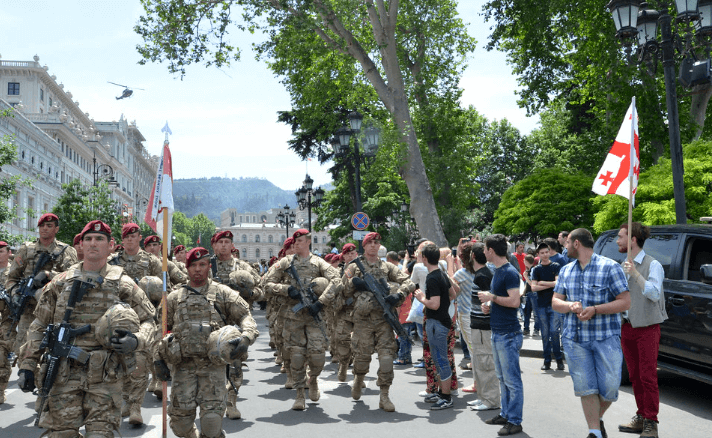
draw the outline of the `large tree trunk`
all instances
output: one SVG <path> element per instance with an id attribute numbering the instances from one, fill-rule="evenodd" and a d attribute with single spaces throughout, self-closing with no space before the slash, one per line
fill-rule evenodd
<path id="1" fill-rule="evenodd" d="M 692 90 L 692 95 L 690 113 L 692 120 L 696 123 L 697 129 L 694 137 L 694 141 L 700 138 L 703 132 L 706 115 L 706 111 L 709 101 L 712 96 L 712 84 L 708 83 L 707 84 L 695 86 Z"/>

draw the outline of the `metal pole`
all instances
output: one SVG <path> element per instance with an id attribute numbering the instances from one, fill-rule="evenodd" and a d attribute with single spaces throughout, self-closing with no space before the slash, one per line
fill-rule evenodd
<path id="1" fill-rule="evenodd" d="M 680 137 L 678 105 L 676 91 L 676 80 L 674 60 L 674 50 L 671 27 L 672 17 L 663 9 L 659 21 L 661 28 L 663 64 L 666 93 L 666 100 L 669 124 L 668 123 L 673 181 L 676 220 L 676 224 L 686 224 L 686 205 L 684 183 L 684 171 L 682 149 Z"/>
<path id="2" fill-rule="evenodd" d="M 311 235 L 312 228 L 311 219 L 311 208 L 312 204 L 311 195 L 311 190 L 307 190 L 307 199 L 308 219 L 308 230 Z M 310 239 L 311 241 L 311 236 Z"/>
<path id="3" fill-rule="evenodd" d="M 357 212 L 362 212 L 361 195 L 361 188 L 360 165 L 360 155 L 358 141 L 359 140 L 355 139 L 355 167 L 356 189 L 355 197 L 356 199 L 356 208 Z M 358 240 L 358 253 L 363 254 L 362 240 Z"/>

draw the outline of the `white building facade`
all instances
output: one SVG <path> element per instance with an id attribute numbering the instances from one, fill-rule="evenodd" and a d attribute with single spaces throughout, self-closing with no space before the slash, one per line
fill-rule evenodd
<path id="1" fill-rule="evenodd" d="M 106 122 L 95 122 L 88 113 L 82 111 L 72 95 L 54 75 L 49 75 L 47 66 L 40 66 L 39 57 L 35 56 L 33 61 L 0 61 L 0 109 L 14 107 L 14 117 L 0 119 L 0 135 L 12 135 L 18 151 L 18 160 L 10 166 L 4 166 L 0 176 L 19 175 L 32 181 L 32 186 L 20 186 L 8 206 L 16 208 L 19 218 L 10 224 L 4 224 L 10 233 L 31 238 L 37 236 L 36 220 L 39 214 L 52 210 L 62 192 L 61 185 L 77 178 L 88 186 L 98 178 L 111 179 L 112 195 L 118 210 L 127 215 L 144 216 L 158 163 L 158 157 L 150 155 L 142 144 L 145 140 L 134 122 L 128 123 L 122 115 L 118 121 Z M 28 209 L 35 213 L 25 214 Z"/>

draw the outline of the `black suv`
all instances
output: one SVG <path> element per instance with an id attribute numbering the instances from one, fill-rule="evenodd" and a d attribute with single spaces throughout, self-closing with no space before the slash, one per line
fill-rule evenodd
<path id="1" fill-rule="evenodd" d="M 668 320 L 661 324 L 661 338 L 658 362 L 659 368 L 712 384 L 712 226 L 706 225 L 651 226 L 651 237 L 646 240 L 643 250 L 662 264 L 665 272 L 665 279 L 663 283 Z M 624 260 L 625 254 L 619 253 L 616 242 L 618 230 L 610 230 L 603 233 L 596 242 L 594 249 L 596 253 L 620 262 Z M 628 374 L 624 366 L 624 375 Z"/>

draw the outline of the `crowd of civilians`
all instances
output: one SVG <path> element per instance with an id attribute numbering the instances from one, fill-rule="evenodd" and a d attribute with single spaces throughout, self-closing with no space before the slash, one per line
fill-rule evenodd
<path id="1" fill-rule="evenodd" d="M 467 403 L 475 411 L 498 410 L 498 414 L 484 421 L 489 424 L 501 425 L 500 437 L 522 432 L 523 406 L 523 388 L 518 358 L 524 337 L 541 337 L 544 361 L 540 369 L 545 372 L 565 371 L 564 357 L 569 367 L 575 393 L 581 400 L 590 438 L 607 438 L 602 415 L 617 398 L 624 353 L 632 376 L 638 411 L 630 423 L 618 426 L 620 431 L 640 434 L 640 438 L 657 438 L 658 397 L 655 365 L 660 334 L 659 325 L 666 317 L 663 301 L 661 265 L 641 250 L 649 231 L 639 223 L 633 223 L 633 244 L 629 259 L 622 265 L 593 253 L 594 238 L 588 230 L 563 231 L 556 238 L 548 238 L 535 245 L 516 242 L 513 253 L 504 235 L 491 235 L 480 241 L 470 237 L 461 239 L 455 249 L 439 248 L 431 241 L 419 241 L 413 254 L 389 252 L 387 260 L 400 265 L 416 285 L 415 295 L 400 307 L 400 321 L 408 332 L 416 332 L 423 346 L 423 355 L 413 366 L 426 369 L 426 389 L 419 394 L 437 410 L 451 407 L 459 386 L 454 351 L 458 337 L 465 357 L 461 369 L 472 370 L 473 381 L 464 383 L 458 390 L 477 393 L 477 399 Z M 399 338 L 399 352 L 395 365 L 413 365 L 412 340 Z M 619 236 L 619 250 L 626 253 L 627 224 L 623 224 Z"/>

